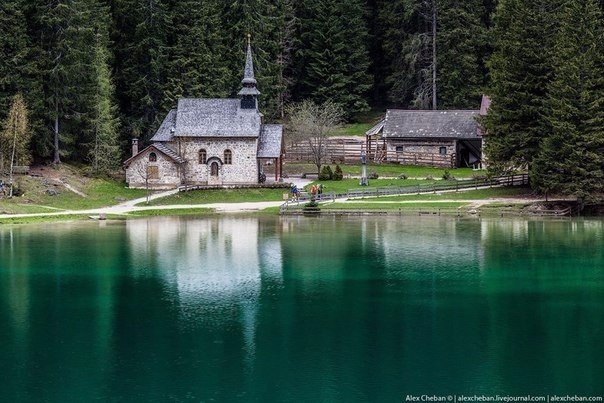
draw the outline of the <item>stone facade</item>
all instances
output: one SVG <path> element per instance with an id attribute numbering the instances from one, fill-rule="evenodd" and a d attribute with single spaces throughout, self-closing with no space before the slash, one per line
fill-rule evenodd
<path id="1" fill-rule="evenodd" d="M 231 139 L 199 138 L 186 138 L 167 144 L 176 151 L 187 161 L 184 172 L 187 184 L 194 185 L 230 185 L 258 183 L 258 161 L 256 156 L 257 144 L 256 138 Z M 231 159 L 230 163 L 225 157 L 225 152 L 230 151 Z M 217 168 L 212 175 L 212 164 L 217 164 Z M 199 159 L 204 159 L 200 154 L 205 155 L 205 161 Z"/>
<path id="2" fill-rule="evenodd" d="M 131 188 L 145 188 L 147 187 L 155 189 L 169 189 L 177 187 L 182 184 L 180 166 L 168 156 L 152 148 L 149 148 L 140 153 L 132 162 L 126 171 L 126 181 Z"/>

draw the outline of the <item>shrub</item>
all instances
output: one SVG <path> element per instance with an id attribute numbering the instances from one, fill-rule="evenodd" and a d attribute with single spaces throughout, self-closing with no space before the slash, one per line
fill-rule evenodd
<path id="1" fill-rule="evenodd" d="M 319 203 L 315 200 L 314 199 L 308 202 L 303 206 L 306 208 L 315 208 L 319 206 Z"/>
<path id="2" fill-rule="evenodd" d="M 332 180 L 333 176 L 333 173 L 331 167 L 328 165 L 326 165 L 322 167 L 322 168 L 318 178 L 320 180 Z"/>
<path id="3" fill-rule="evenodd" d="M 450 180 L 454 179 L 453 175 L 448 171 L 450 170 L 445 170 L 443 175 L 442 178 L 444 180 Z"/>
<path id="4" fill-rule="evenodd" d="M 368 174 L 368 179 L 378 179 L 379 177 L 378 173 L 374 171 Z"/>
<path id="5" fill-rule="evenodd" d="M 404 180 L 408 178 L 408 176 L 406 174 L 402 173 L 398 176 L 398 179 L 400 179 Z"/>
<path id="6" fill-rule="evenodd" d="M 343 172 L 339 164 L 337 164 L 335 168 L 335 170 L 332 176 L 332 179 L 335 180 L 342 180 L 343 178 Z"/>

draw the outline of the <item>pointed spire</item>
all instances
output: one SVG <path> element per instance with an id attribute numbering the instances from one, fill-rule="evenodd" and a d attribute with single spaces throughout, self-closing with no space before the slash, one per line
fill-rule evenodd
<path id="1" fill-rule="evenodd" d="M 254 71 L 251 47 L 251 35 L 248 33 L 247 40 L 247 46 L 246 59 L 244 71 L 244 76 L 241 82 L 242 87 L 238 94 L 241 98 L 241 109 L 257 109 L 257 98 L 260 93 L 257 88 L 257 82 L 254 76 Z"/>
<path id="2" fill-rule="evenodd" d="M 252 55 L 251 44 L 251 36 L 249 33 L 247 36 L 247 46 L 246 59 L 244 71 L 244 76 L 241 82 L 243 88 L 239 91 L 238 95 L 259 95 L 260 93 L 257 89 L 257 82 L 254 75 L 253 59 Z"/>
<path id="3" fill-rule="evenodd" d="M 242 85 L 249 84 L 258 84 L 254 76 L 254 71 L 252 54 L 251 47 L 251 36 L 249 33 L 247 36 L 247 45 L 246 60 L 244 72 L 244 77 L 242 81 Z"/>

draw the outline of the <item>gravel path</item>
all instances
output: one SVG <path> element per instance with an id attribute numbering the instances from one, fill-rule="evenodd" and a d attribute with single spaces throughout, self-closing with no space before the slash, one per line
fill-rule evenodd
<path id="1" fill-rule="evenodd" d="M 16 218 L 52 216 L 79 215 L 83 215 L 98 216 L 102 214 L 108 214 L 125 215 L 131 212 L 138 211 L 204 208 L 213 209 L 218 212 L 236 212 L 257 211 L 272 207 L 277 207 L 283 204 L 283 201 L 251 202 L 225 203 L 192 204 L 188 205 L 167 205 L 151 206 L 145 205 L 148 197 L 144 197 L 131 200 L 112 206 L 82 210 L 66 210 L 38 213 L 6 214 L 0 214 L 0 218 Z M 165 197 L 178 193 L 177 189 L 162 192 L 154 193 L 149 196 L 149 200 Z M 296 184 L 300 188 L 311 182 L 310 180 L 297 178 L 290 178 L 289 181 Z"/>

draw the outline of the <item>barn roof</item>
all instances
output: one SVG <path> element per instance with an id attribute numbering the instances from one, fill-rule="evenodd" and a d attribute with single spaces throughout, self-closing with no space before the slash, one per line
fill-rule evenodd
<path id="1" fill-rule="evenodd" d="M 436 111 L 416 110 L 398 110 L 393 109 L 387 110 L 383 125 L 382 133 L 383 137 L 394 138 L 447 138 L 468 139 L 479 138 L 479 127 L 476 119 L 479 115 L 479 110 L 440 110 Z M 380 128 L 382 122 L 373 128 L 373 130 Z"/>
<path id="2" fill-rule="evenodd" d="M 282 144 L 282 125 L 266 124 L 268 125 L 264 125 L 260 135 L 257 154 L 258 158 L 278 158 L 281 156 Z"/>

